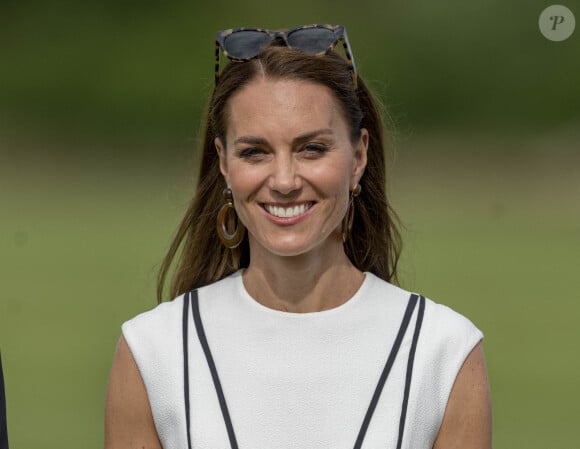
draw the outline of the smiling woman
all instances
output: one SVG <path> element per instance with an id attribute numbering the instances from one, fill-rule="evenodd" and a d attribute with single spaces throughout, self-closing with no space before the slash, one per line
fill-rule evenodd
<path id="1" fill-rule="evenodd" d="M 342 222 L 349 204 L 349 192 L 355 189 L 365 169 L 369 133 L 363 128 L 356 142 L 351 141 L 349 129 L 338 103 L 329 89 L 319 84 L 285 79 L 270 79 L 261 77 L 246 85 L 231 97 L 228 108 L 229 124 L 225 138 L 216 137 L 215 144 L 219 155 L 221 171 L 228 186 L 232 191 L 237 215 L 248 231 L 250 254 L 262 254 L 253 260 L 247 275 L 265 270 L 264 262 L 269 266 L 279 259 L 272 255 L 283 256 L 279 263 L 286 264 L 286 256 L 300 256 L 311 259 L 303 263 L 319 266 L 328 258 L 344 258 L 341 264 L 348 263 L 342 244 Z"/>
<path id="2" fill-rule="evenodd" d="M 387 200 L 382 125 L 369 89 L 358 75 L 344 26 L 311 25 L 284 32 L 245 28 L 217 33 L 216 84 L 208 111 L 198 186 L 160 272 L 158 295 L 161 302 L 166 276 L 180 251 L 169 295 L 175 299 L 124 323 L 111 374 L 106 413 L 106 448 L 325 448 L 376 447 L 420 449 L 435 448 L 489 448 L 491 444 L 489 393 L 479 331 L 469 320 L 445 307 L 395 286 L 400 243 L 394 216 Z M 219 49 L 233 61 L 219 74 Z M 346 60 L 332 50 L 342 41 Z"/>

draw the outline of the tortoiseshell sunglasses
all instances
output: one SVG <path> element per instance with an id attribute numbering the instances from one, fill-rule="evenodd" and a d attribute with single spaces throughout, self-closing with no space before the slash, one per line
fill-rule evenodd
<path id="1" fill-rule="evenodd" d="M 233 61 L 240 62 L 246 62 L 256 57 L 264 47 L 276 39 L 282 39 L 289 48 L 293 48 L 314 56 L 323 56 L 333 51 L 338 41 L 342 42 L 345 54 L 351 73 L 355 90 L 357 86 L 357 71 L 345 27 L 338 25 L 314 24 L 301 26 L 290 30 L 273 30 L 245 27 L 220 31 L 216 34 L 215 65 L 215 83 L 219 81 L 220 55 L 220 47 L 226 57 Z"/>

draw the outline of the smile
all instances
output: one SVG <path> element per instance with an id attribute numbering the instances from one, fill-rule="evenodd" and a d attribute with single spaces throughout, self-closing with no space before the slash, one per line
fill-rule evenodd
<path id="1" fill-rule="evenodd" d="M 275 206 L 267 204 L 264 204 L 264 207 L 267 212 L 272 215 L 279 218 L 291 218 L 299 216 L 305 213 L 314 203 L 311 202 L 289 207 Z"/>

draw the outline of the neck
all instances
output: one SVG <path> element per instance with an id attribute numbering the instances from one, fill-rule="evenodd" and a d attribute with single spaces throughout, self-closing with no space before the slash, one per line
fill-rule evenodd
<path id="1" fill-rule="evenodd" d="M 364 274 L 354 267 L 346 255 L 341 243 L 331 254 L 326 250 L 324 258 L 309 254 L 291 257 L 285 256 L 277 256 L 271 254 L 267 257 L 255 257 L 253 252 L 249 267 L 244 271 L 243 279 L 246 290 L 257 301 L 267 307 L 278 310 L 297 313 L 317 312 L 337 307 L 352 297 L 360 287 L 364 279 Z"/>

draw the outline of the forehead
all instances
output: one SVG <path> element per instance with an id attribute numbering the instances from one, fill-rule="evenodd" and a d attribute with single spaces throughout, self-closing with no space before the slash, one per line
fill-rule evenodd
<path id="1" fill-rule="evenodd" d="M 300 80 L 274 79 L 259 77 L 246 85 L 232 96 L 228 102 L 226 124 L 228 137 L 246 134 L 260 135 L 271 132 L 277 135 L 290 135 L 303 132 L 308 129 L 330 128 L 337 129 L 347 128 L 340 105 L 333 92 L 325 86 L 317 83 Z"/>

